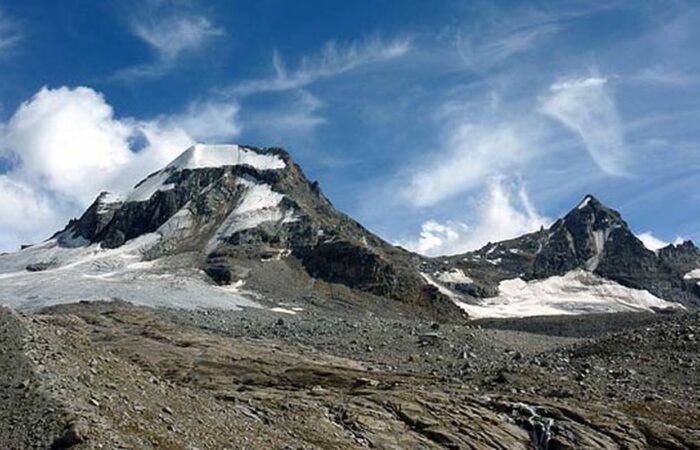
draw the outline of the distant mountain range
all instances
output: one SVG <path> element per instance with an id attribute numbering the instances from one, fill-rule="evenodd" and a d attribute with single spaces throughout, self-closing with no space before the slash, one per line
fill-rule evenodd
<path id="1" fill-rule="evenodd" d="M 148 176 L 124 197 L 103 192 L 80 218 L 73 220 L 49 240 L 0 257 L 0 302 L 19 308 L 34 308 L 50 304 L 117 297 L 140 304 L 181 307 L 236 307 L 290 301 L 300 304 L 307 296 L 380 299 L 409 306 L 418 312 L 439 317 L 500 317 L 616 311 L 688 309 L 700 307 L 700 251 L 691 241 L 654 251 L 647 249 L 618 214 L 591 195 L 550 227 L 515 239 L 489 244 L 476 251 L 454 256 L 428 258 L 391 245 L 333 207 L 316 182 L 310 182 L 285 150 L 231 145 L 220 146 L 194 145 L 162 170 Z"/>

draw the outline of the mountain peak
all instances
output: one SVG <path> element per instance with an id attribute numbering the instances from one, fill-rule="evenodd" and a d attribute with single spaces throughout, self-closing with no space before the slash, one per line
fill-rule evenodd
<path id="1" fill-rule="evenodd" d="M 286 163 L 280 156 L 269 149 L 260 149 L 238 145 L 217 145 L 195 144 L 166 166 L 164 170 L 176 171 L 231 166 L 247 165 L 259 170 L 276 170 L 286 168 Z"/>

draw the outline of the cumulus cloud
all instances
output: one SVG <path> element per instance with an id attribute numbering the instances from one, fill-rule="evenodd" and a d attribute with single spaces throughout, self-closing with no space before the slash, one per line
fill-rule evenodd
<path id="1" fill-rule="evenodd" d="M 541 112 L 557 120 L 580 137 L 586 149 L 596 164 L 607 174 L 619 176 L 626 175 L 627 160 L 625 151 L 623 131 L 616 105 L 607 87 L 607 79 L 599 77 L 590 77 L 569 80 L 553 84 L 550 88 L 548 95 L 542 99 Z"/>
<path id="2" fill-rule="evenodd" d="M 403 56 L 411 50 L 411 40 L 406 38 L 399 38 L 389 41 L 377 37 L 343 44 L 333 41 L 327 42 L 318 54 L 303 57 L 295 69 L 289 70 L 280 54 L 274 51 L 272 61 L 275 74 L 271 77 L 246 81 L 231 87 L 228 92 L 238 95 L 246 95 L 264 92 L 276 92 L 302 88 L 321 79 L 338 75 L 362 66 L 394 59 Z"/>
<path id="3" fill-rule="evenodd" d="M 497 173 L 503 172 L 535 155 L 533 130 L 527 131 L 518 124 L 478 124 L 462 123 L 450 130 L 442 149 L 428 151 L 410 175 L 408 184 L 402 191 L 404 199 L 416 207 L 428 207 L 479 186 L 487 179 Z"/>
<path id="4" fill-rule="evenodd" d="M 156 53 L 156 61 L 128 68 L 118 71 L 113 78 L 124 80 L 131 80 L 141 78 L 149 78 L 161 76 L 173 68 L 182 56 L 202 48 L 213 38 L 225 34 L 223 29 L 214 25 L 205 17 L 199 15 L 185 14 L 173 14 L 160 17 L 151 17 L 135 20 L 132 24 L 132 33 L 150 46 Z"/>
<path id="5" fill-rule="evenodd" d="M 231 111 L 221 129 L 214 129 L 216 138 L 234 137 L 238 132 L 235 116 L 236 107 L 223 104 L 195 103 L 183 113 L 146 120 L 129 117 L 119 118 L 101 94 L 87 87 L 49 89 L 45 87 L 36 93 L 32 98 L 21 104 L 7 123 L 2 125 L 0 136 L 0 156 L 10 166 L 0 179 L 0 203 L 5 209 L 21 205 L 15 214 L 4 214 L 0 222 L 0 235 L 7 236 L 0 243 L 3 248 L 14 248 L 19 241 L 40 239 L 49 235 L 71 216 L 79 215 L 101 190 L 126 191 L 147 174 L 160 168 L 197 140 L 211 138 L 213 129 L 203 125 L 211 120 L 212 111 Z"/>
<path id="6" fill-rule="evenodd" d="M 477 249 L 488 243 L 516 237 L 526 233 L 535 231 L 542 226 L 547 226 L 551 220 L 539 214 L 533 205 L 524 187 L 514 189 L 508 186 L 502 178 L 493 178 L 489 183 L 484 196 L 478 201 L 473 215 L 474 219 L 470 222 L 450 221 L 442 223 L 432 220 L 427 221 L 422 225 L 420 235 L 417 239 L 402 242 L 401 245 L 409 249 L 428 256 L 457 254 Z"/>

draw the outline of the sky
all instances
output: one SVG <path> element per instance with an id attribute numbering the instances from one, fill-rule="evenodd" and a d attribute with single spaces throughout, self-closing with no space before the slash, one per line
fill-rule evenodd
<path id="1" fill-rule="evenodd" d="M 101 191 L 125 192 L 194 143 L 232 143 L 284 147 L 338 208 L 391 242 L 428 255 L 459 253 L 547 226 L 591 193 L 621 213 L 638 236 L 653 249 L 681 239 L 700 240 L 700 3 L 694 1 L 540 1 L 304 0 L 212 0 L 66 1 L 0 0 L 0 251 L 13 251 L 21 244 L 44 240 L 80 214 Z"/>

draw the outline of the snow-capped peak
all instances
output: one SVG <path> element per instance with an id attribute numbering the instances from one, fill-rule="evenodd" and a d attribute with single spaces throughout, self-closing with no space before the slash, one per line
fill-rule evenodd
<path id="1" fill-rule="evenodd" d="M 249 166 L 259 170 L 277 170 L 286 168 L 286 163 L 280 156 L 270 153 L 264 153 L 251 148 L 237 145 L 212 145 L 196 144 L 185 151 L 163 169 L 151 175 L 139 183 L 126 197 L 126 202 L 135 202 L 148 201 L 157 191 L 166 191 L 174 188 L 174 184 L 166 183 L 173 173 L 185 170 L 203 169 L 230 166 Z"/>
<path id="2" fill-rule="evenodd" d="M 212 145 L 196 144 L 188 149 L 166 166 L 166 170 L 168 169 L 177 171 L 188 169 L 198 169 L 228 166 L 247 165 L 259 170 L 274 170 L 286 168 L 286 164 L 283 159 L 276 155 L 261 153 L 253 149 L 237 145 Z"/>

